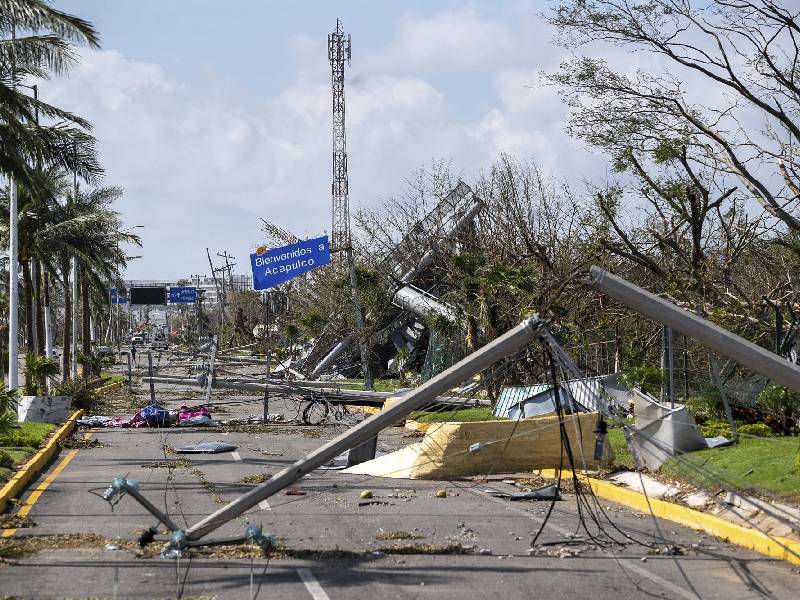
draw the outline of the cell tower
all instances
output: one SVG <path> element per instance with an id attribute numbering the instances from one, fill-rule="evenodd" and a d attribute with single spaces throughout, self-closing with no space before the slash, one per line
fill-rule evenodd
<path id="1" fill-rule="evenodd" d="M 337 19 L 336 31 L 328 35 L 328 55 L 332 70 L 333 125 L 332 129 L 333 153 L 332 208 L 332 222 L 331 249 L 336 252 L 350 248 L 350 223 L 348 178 L 345 121 L 345 95 L 344 91 L 345 69 L 345 60 L 349 67 L 351 56 L 351 42 L 350 35 L 345 35 L 342 29 L 340 20 Z"/>

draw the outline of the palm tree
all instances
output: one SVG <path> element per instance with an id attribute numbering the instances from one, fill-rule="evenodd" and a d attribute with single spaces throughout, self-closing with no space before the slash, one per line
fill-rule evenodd
<path id="1" fill-rule="evenodd" d="M 42 294 L 33 295 L 32 290 L 37 288 L 30 274 L 30 264 L 34 258 L 44 275 L 46 303 L 49 295 L 49 280 L 60 281 L 63 287 L 65 311 L 63 337 L 64 344 L 62 377 L 68 380 L 71 355 L 70 344 L 73 306 L 70 292 L 70 258 L 75 256 L 78 264 L 83 298 L 83 353 L 87 356 L 91 353 L 89 329 L 92 299 L 95 306 L 104 306 L 108 282 L 115 282 L 116 274 L 127 265 L 128 257 L 120 248 L 120 244 L 142 245 L 139 237 L 124 229 L 118 213 L 112 209 L 113 202 L 122 196 L 121 188 L 107 186 L 78 192 L 76 197 L 66 174 L 55 168 L 34 174 L 44 179 L 35 186 L 41 192 L 35 195 L 25 186 L 19 186 L 19 259 L 22 266 L 24 285 L 24 304 L 26 308 L 29 349 L 36 347 L 32 335 L 32 323 L 39 311 Z M 7 241 L 9 218 L 7 193 L 0 189 L 0 241 Z"/>
<path id="2" fill-rule="evenodd" d="M 65 380 L 69 378 L 71 322 L 73 307 L 69 293 L 70 275 L 70 257 L 75 257 L 83 280 L 84 311 L 84 343 L 83 352 L 87 357 L 91 351 L 88 332 L 90 315 L 91 297 L 94 296 L 96 306 L 104 303 L 108 282 L 116 282 L 116 274 L 128 264 L 128 257 L 119 244 L 141 245 L 141 239 L 136 235 L 123 229 L 121 218 L 110 206 L 123 194 L 120 188 L 105 186 L 84 192 L 79 190 L 77 195 L 68 194 L 65 204 L 57 203 L 54 207 L 51 221 L 37 233 L 37 242 L 51 251 L 49 262 L 43 261 L 50 265 L 58 264 L 65 296 L 63 371 L 62 376 Z"/>
<path id="3" fill-rule="evenodd" d="M 74 44 L 83 44 L 98 48 L 98 36 L 91 23 L 52 8 L 46 0 L 1 0 L 0 5 L 0 172 L 34 188 L 36 179 L 31 173 L 40 165 L 57 165 L 88 180 L 94 180 L 102 171 L 97 161 L 93 137 L 87 133 L 91 127 L 88 122 L 68 112 L 48 104 L 21 91 L 27 79 L 46 79 L 50 76 L 63 74 L 75 63 Z M 37 125 L 41 117 L 53 124 L 45 126 Z"/>

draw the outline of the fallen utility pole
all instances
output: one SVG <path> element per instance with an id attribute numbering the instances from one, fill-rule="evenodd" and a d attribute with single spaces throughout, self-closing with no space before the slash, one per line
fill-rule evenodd
<path id="1" fill-rule="evenodd" d="M 316 385 L 306 385 L 306 382 L 286 382 L 279 380 L 260 381 L 227 379 L 218 378 L 213 381 L 213 388 L 262 392 L 266 390 L 271 393 L 282 394 L 292 393 L 300 395 L 326 396 L 326 401 L 332 404 L 338 403 L 359 406 L 368 406 L 381 407 L 388 398 L 403 395 L 395 392 L 381 392 L 370 390 L 361 390 L 336 387 L 331 387 L 328 381 L 328 387 L 319 386 L 320 382 L 309 382 Z M 488 402 L 475 399 L 455 396 L 437 396 L 433 402 L 438 406 L 445 407 L 462 408 L 468 405 L 473 406 L 488 406 Z M 182 377 L 157 376 L 142 378 L 143 383 L 178 385 L 190 387 L 197 387 L 201 385 L 197 379 Z"/>
<path id="2" fill-rule="evenodd" d="M 328 462 L 343 452 L 359 445 L 377 435 L 380 431 L 429 403 L 437 396 L 446 392 L 476 373 L 483 370 L 527 344 L 535 337 L 543 326 L 543 322 L 537 317 L 531 317 L 412 391 L 408 392 L 400 402 L 363 421 L 278 473 L 266 482 L 228 504 L 185 531 L 187 541 L 198 540 L 294 482 Z"/>
<path id="3" fill-rule="evenodd" d="M 590 271 L 590 286 L 608 296 L 628 306 L 641 314 L 700 342 L 710 349 L 734 360 L 751 370 L 768 378 L 782 384 L 795 391 L 800 392 L 800 367 L 769 351 L 663 299 L 631 283 L 594 265 Z"/>

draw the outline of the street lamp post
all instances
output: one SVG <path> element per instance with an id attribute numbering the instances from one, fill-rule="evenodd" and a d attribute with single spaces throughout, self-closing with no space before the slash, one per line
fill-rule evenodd
<path id="1" fill-rule="evenodd" d="M 10 189 L 9 213 L 9 340 L 8 389 L 13 390 L 19 386 L 19 311 L 18 307 L 19 293 L 18 234 L 19 217 L 18 212 L 18 187 L 15 179 L 12 175 L 9 179 Z M 36 109 L 36 119 L 38 123 L 38 88 L 34 86 L 25 86 L 13 80 L 15 86 L 29 87 L 33 90 Z"/>
<path id="2" fill-rule="evenodd" d="M 8 389 L 13 390 L 18 387 L 18 372 L 19 368 L 18 359 L 18 291 L 18 193 L 17 184 L 12 175 L 10 179 L 9 227 L 9 340 Z"/>

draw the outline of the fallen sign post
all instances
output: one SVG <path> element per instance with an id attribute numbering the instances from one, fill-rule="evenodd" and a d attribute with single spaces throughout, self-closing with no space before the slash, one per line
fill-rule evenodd
<path id="1" fill-rule="evenodd" d="M 260 248 L 257 252 L 250 255 L 253 278 L 253 286 L 255 290 L 265 290 L 286 282 L 309 271 L 331 263 L 330 247 L 327 235 L 320 237 L 306 240 L 278 248 L 268 249 Z"/>

